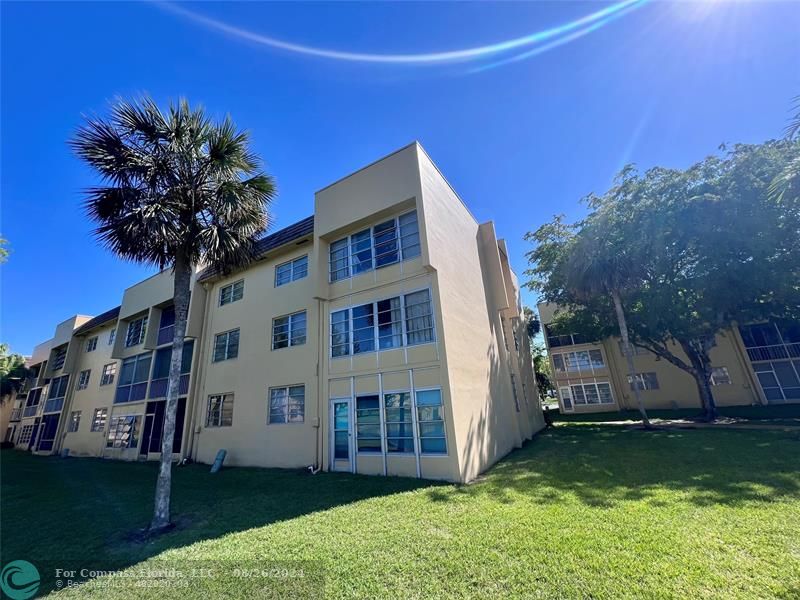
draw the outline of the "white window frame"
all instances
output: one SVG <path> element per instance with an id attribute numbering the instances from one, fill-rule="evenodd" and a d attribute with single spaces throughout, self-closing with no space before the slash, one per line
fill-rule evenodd
<path id="1" fill-rule="evenodd" d="M 219 293 L 218 304 L 220 307 L 228 305 L 243 299 L 244 291 L 244 280 L 243 278 L 221 287 Z M 224 296 L 227 290 L 230 294 L 229 299 L 225 300 Z M 238 290 L 240 290 L 238 297 L 236 297 L 237 289 L 236 285 L 239 286 Z"/>
<path id="2" fill-rule="evenodd" d="M 108 426 L 106 436 L 106 449 L 123 450 L 139 448 L 138 447 L 142 437 L 144 419 L 142 414 L 123 414 L 121 415 L 113 415 L 108 420 Z M 132 419 L 133 426 L 129 433 L 124 431 L 124 425 L 120 427 L 120 423 L 130 420 Z M 120 444 L 116 445 L 119 440 Z M 126 441 L 126 433 L 128 433 Z M 113 433 L 114 437 L 111 437 Z"/>
<path id="3" fill-rule="evenodd" d="M 613 387 L 610 380 L 606 381 L 598 381 L 567 381 L 566 384 L 559 384 L 559 392 L 564 387 L 569 387 L 570 397 L 573 407 L 573 411 L 575 406 L 604 406 L 616 404 Z M 596 403 L 591 403 L 587 401 L 586 388 L 593 388 L 597 395 L 598 400 L 603 399 L 599 391 L 601 385 L 608 385 L 610 402 L 606 402 L 600 401 Z M 583 398 L 583 402 L 578 402 L 576 394 L 574 392 L 574 387 L 580 387 L 582 392 Z"/>
<path id="4" fill-rule="evenodd" d="M 232 427 L 233 423 L 233 413 L 235 400 L 233 391 L 228 393 L 214 394 L 208 395 L 207 403 L 206 428 Z M 212 413 L 211 406 L 214 399 L 220 399 L 220 406 L 216 422 L 212 422 Z M 230 404 L 230 423 L 223 422 L 223 415 L 226 404 Z"/>
<path id="5" fill-rule="evenodd" d="M 113 345 L 115 341 L 116 335 L 116 325 L 114 328 L 110 330 L 107 344 L 109 345 Z"/>
<path id="6" fill-rule="evenodd" d="M 608 368 L 605 359 L 604 354 L 600 348 L 589 348 L 581 350 L 572 350 L 560 352 L 551 352 L 551 361 L 554 373 L 568 374 L 573 373 L 593 373 L 597 370 Z M 577 355 L 585 353 L 588 361 L 585 367 L 581 366 Z M 592 353 L 599 355 L 602 365 L 595 365 L 592 357 Z M 563 369 L 558 369 L 556 364 L 557 360 L 561 362 Z"/>
<path id="7" fill-rule="evenodd" d="M 90 368 L 86 370 L 82 370 L 79 374 L 78 380 L 76 388 L 78 390 L 83 390 L 87 389 L 90 381 L 91 372 Z"/>
<path id="8" fill-rule="evenodd" d="M 239 352 L 239 347 L 241 343 L 241 337 L 240 328 L 235 328 L 214 335 L 213 344 L 211 354 L 212 363 L 218 363 L 238 358 Z M 217 340 L 222 336 L 226 336 L 225 341 L 225 353 L 223 358 L 217 359 L 216 354 Z M 230 335 L 235 332 L 238 334 L 237 351 L 234 357 L 229 356 L 230 348 Z"/>
<path id="9" fill-rule="evenodd" d="M 266 422 L 267 426 L 276 425 L 286 425 L 305 424 L 306 387 L 304 382 L 285 386 L 277 386 L 268 388 L 267 401 L 267 409 Z M 285 413 L 281 416 L 285 417 L 283 421 L 272 421 L 272 401 L 273 391 L 282 390 L 285 392 Z M 292 388 L 303 388 L 302 414 L 301 418 L 290 420 L 290 412 L 289 408 Z"/>
<path id="10" fill-rule="evenodd" d="M 303 255 L 275 266 L 274 287 L 281 287 L 290 283 L 307 277 L 308 273 L 308 254 Z M 279 283 L 279 270 L 288 266 L 289 268 L 289 279 Z M 301 268 L 299 263 L 303 263 Z"/>
<path id="11" fill-rule="evenodd" d="M 81 418 L 82 411 L 78 410 L 79 411 L 73 411 L 70 413 L 67 428 L 67 432 L 78 432 Z"/>
<path id="12" fill-rule="evenodd" d="M 416 426 L 418 445 L 419 443 L 419 455 L 422 457 L 445 457 L 449 456 L 450 444 L 448 440 L 447 429 L 447 416 L 445 408 L 445 398 L 441 387 L 415 387 L 413 396 L 414 416 Z M 423 421 L 419 420 L 419 406 L 417 396 L 420 392 L 426 392 L 429 391 L 435 391 L 439 392 L 441 412 L 441 420 L 444 436 L 433 436 L 429 439 L 444 439 L 445 443 L 445 452 L 441 453 L 424 452 L 422 449 L 422 437 L 420 424 L 438 422 L 440 420 L 430 421 Z"/>
<path id="13" fill-rule="evenodd" d="M 94 409 L 91 423 L 90 432 L 104 432 L 108 423 L 108 407 L 100 407 Z"/>
<path id="14" fill-rule="evenodd" d="M 349 358 L 355 356 L 432 344 L 437 343 L 437 335 L 435 301 L 431 288 L 425 287 L 402 292 L 398 295 L 377 299 L 372 301 L 349 305 L 345 307 L 329 311 L 328 344 L 328 355 L 330 359 L 336 359 Z M 408 335 L 422 330 L 408 331 L 408 318 L 406 312 L 406 297 L 424 291 L 428 291 L 428 303 L 430 307 L 430 312 L 429 316 L 431 320 L 431 339 L 421 342 L 409 343 Z M 400 298 L 400 316 L 401 332 L 392 336 L 401 335 L 402 345 L 384 348 L 380 348 L 380 329 L 378 303 L 395 299 Z M 374 318 L 373 329 L 374 350 L 361 352 L 354 354 L 354 340 L 353 309 L 365 305 L 372 305 Z M 333 356 L 333 314 L 346 312 L 347 317 L 344 321 L 347 325 L 347 353 Z M 344 345 L 337 344 L 336 348 Z M 391 325 L 398 321 L 391 321 Z"/>
<path id="15" fill-rule="evenodd" d="M 421 255 L 421 240 L 419 234 L 419 217 L 418 212 L 415 208 L 386 219 L 346 236 L 333 241 L 329 244 L 328 255 L 328 281 L 332 283 L 364 273 L 402 262 Z M 378 265 L 379 258 L 392 253 L 388 252 L 378 255 L 375 239 L 375 228 L 393 222 L 393 228 L 378 233 L 379 236 L 391 231 L 394 235 L 393 240 L 396 247 L 397 259 Z M 342 257 L 335 260 L 345 260 L 346 265 L 334 270 L 331 255 L 331 247 L 339 243 L 346 252 Z M 401 225 L 400 219 L 415 214 L 416 232 L 401 234 L 401 228 L 410 224 Z M 370 254 L 369 267 L 361 268 L 356 273 L 354 267 L 367 263 L 366 259 L 361 263 L 353 263 L 354 254 L 366 253 L 368 249 Z M 355 245 L 364 243 L 365 239 L 369 239 L 369 246 L 354 251 Z M 416 243 L 410 243 L 405 247 L 404 241 L 414 236 L 418 237 Z M 344 275 L 334 278 L 334 274 L 344 270 Z M 379 242 L 383 245 L 393 242 L 391 240 Z M 368 233 L 368 238 L 360 237 Z M 416 248 L 416 253 L 412 252 L 412 248 Z"/>
<path id="16" fill-rule="evenodd" d="M 305 345 L 308 337 L 308 319 L 307 310 L 305 309 L 286 315 L 282 315 L 272 319 L 272 335 L 271 350 L 281 350 L 290 348 L 296 346 Z M 276 347 L 276 323 L 282 319 L 287 319 L 287 346 Z M 295 319 L 301 315 L 304 315 L 305 331 L 302 341 L 295 342 Z"/>
<path id="17" fill-rule="evenodd" d="M 100 386 L 110 385 L 114 383 L 116 377 L 117 369 L 117 363 L 115 362 L 104 364 L 101 374 Z M 110 373 L 106 372 L 110 368 Z"/>
<path id="18" fill-rule="evenodd" d="M 98 341 L 98 336 L 94 336 L 90 338 L 89 338 L 86 343 L 86 351 L 87 353 L 92 352 L 96 350 Z"/>
<path id="19" fill-rule="evenodd" d="M 148 323 L 148 315 L 146 315 L 128 322 L 127 333 L 126 331 L 125 347 L 128 348 L 142 344 L 145 340 Z M 141 326 L 138 338 L 134 340 L 131 338 L 134 327 L 137 323 L 141 323 Z"/>

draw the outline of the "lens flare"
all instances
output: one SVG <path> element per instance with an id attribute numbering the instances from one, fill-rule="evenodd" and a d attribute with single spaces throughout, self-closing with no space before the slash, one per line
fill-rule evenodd
<path id="1" fill-rule="evenodd" d="M 281 50 L 321 58 L 350 62 L 419 65 L 426 65 L 473 61 L 493 57 L 497 55 L 527 48 L 548 40 L 557 39 L 546 46 L 512 57 L 508 61 L 521 60 L 585 35 L 612 20 L 614 16 L 619 16 L 648 2 L 648 0 L 622 0 L 602 9 L 571 21 L 517 38 L 484 46 L 440 52 L 409 54 L 389 54 L 354 52 L 298 44 L 272 37 L 234 26 L 219 20 L 193 12 L 182 6 L 168 2 L 154 2 L 157 6 L 209 28 L 240 39 Z"/>

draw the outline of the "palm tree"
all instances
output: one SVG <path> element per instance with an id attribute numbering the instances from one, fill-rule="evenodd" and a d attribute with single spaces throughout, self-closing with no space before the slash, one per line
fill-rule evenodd
<path id="1" fill-rule="evenodd" d="M 652 428 L 642 400 L 633 357 L 633 347 L 631 343 L 622 301 L 623 292 L 632 287 L 639 278 L 636 262 L 628 257 L 624 246 L 613 244 L 614 234 L 612 220 L 609 216 L 601 214 L 592 222 L 585 225 L 574 242 L 566 267 L 566 282 L 572 293 L 579 299 L 588 299 L 602 294 L 610 296 L 613 303 L 628 368 L 628 376 L 631 382 L 638 409 L 645 429 Z"/>
<path id="2" fill-rule="evenodd" d="M 156 532 L 169 526 L 172 454 L 182 354 L 186 329 L 191 280 L 198 264 L 210 266 L 225 272 L 252 261 L 255 241 L 269 226 L 268 210 L 276 192 L 273 178 L 260 170 L 261 160 L 248 148 L 249 134 L 237 130 L 229 117 L 218 123 L 212 122 L 201 108 L 191 108 L 185 99 L 163 113 L 152 99 L 144 98 L 137 101 L 118 100 L 112 107 L 108 119 L 88 117 L 70 142 L 77 155 L 96 171 L 103 185 L 86 190 L 85 207 L 88 215 L 97 225 L 95 234 L 100 243 L 123 259 L 173 270 L 174 278 L 175 334 L 172 346 L 160 465 L 156 487 L 154 514 L 149 530 Z"/>

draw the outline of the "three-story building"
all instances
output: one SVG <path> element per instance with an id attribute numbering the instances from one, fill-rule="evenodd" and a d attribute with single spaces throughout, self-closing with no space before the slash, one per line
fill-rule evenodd
<path id="1" fill-rule="evenodd" d="M 418 143 L 414 143 L 316 192 L 314 215 L 260 240 L 257 260 L 243 270 L 222 274 L 207 268 L 197 273 L 193 285 L 173 456 L 210 463 L 221 448 L 227 451 L 226 464 L 296 468 L 310 466 L 336 471 L 468 481 L 544 427 L 524 326 L 518 281 L 510 267 L 505 243 L 497 238 L 492 223 L 479 224 Z M 164 271 L 126 290 L 120 307 L 92 319 L 84 318 L 70 330 L 66 360 L 74 386 L 65 383 L 61 418 L 46 428 L 50 441 L 37 450 L 125 459 L 153 459 L 159 456 L 173 319 L 171 273 Z M 64 344 L 51 344 L 51 362 Z"/>

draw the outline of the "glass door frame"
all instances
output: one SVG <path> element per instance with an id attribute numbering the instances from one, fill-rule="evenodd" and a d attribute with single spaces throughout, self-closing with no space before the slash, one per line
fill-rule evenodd
<path id="1" fill-rule="evenodd" d="M 348 397 L 341 398 L 329 398 L 329 471 L 348 472 L 355 472 L 354 422 L 353 399 Z M 345 459 L 335 459 L 335 435 L 337 430 L 335 426 L 335 405 L 345 403 L 348 408 L 348 425 L 347 429 L 348 439 L 348 453 L 347 466 L 344 467 Z"/>

